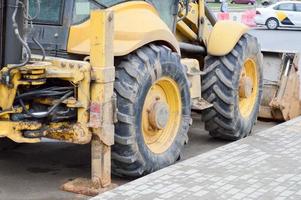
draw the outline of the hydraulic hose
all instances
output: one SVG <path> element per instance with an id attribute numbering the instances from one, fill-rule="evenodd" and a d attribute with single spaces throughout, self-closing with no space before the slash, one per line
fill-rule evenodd
<path id="1" fill-rule="evenodd" d="M 216 24 L 217 20 L 214 14 L 210 9 L 208 6 L 208 5 L 205 4 L 205 14 L 212 26 L 214 26 Z"/>
<path id="2" fill-rule="evenodd" d="M 189 10 L 189 0 L 184 0 L 184 5 L 185 3 L 184 7 L 185 5 L 185 13 L 182 17 L 177 20 L 177 22 L 181 21 L 185 18 L 187 17 Z"/>
<path id="3" fill-rule="evenodd" d="M 181 42 L 179 43 L 181 51 L 189 53 L 192 53 L 204 55 L 206 54 L 206 51 L 204 47 L 197 45 Z"/>
<path id="4" fill-rule="evenodd" d="M 42 61 L 44 61 L 46 57 L 46 52 L 44 48 L 40 42 L 34 37 L 32 37 L 33 42 L 41 49 L 42 53 Z"/>
<path id="5" fill-rule="evenodd" d="M 22 45 L 25 50 L 25 59 L 22 63 L 16 64 L 12 64 L 8 69 L 5 79 L 5 82 L 8 86 L 10 83 L 10 72 L 14 69 L 24 66 L 30 61 L 31 57 L 31 51 L 28 45 L 21 36 L 19 31 L 19 27 L 17 22 L 16 21 L 16 15 L 17 15 L 20 2 L 19 0 L 16 0 L 16 3 L 15 8 L 13 13 L 12 18 L 14 33 L 18 40 Z"/>
<path id="6" fill-rule="evenodd" d="M 22 99 L 19 99 L 19 101 L 22 107 L 26 114 L 34 118 L 38 118 L 39 119 L 47 117 L 57 108 L 60 104 L 70 96 L 73 94 L 73 91 L 71 91 L 69 92 L 59 99 L 58 102 L 53 105 L 48 111 L 42 112 L 33 113 L 28 110 L 25 105 Z"/>

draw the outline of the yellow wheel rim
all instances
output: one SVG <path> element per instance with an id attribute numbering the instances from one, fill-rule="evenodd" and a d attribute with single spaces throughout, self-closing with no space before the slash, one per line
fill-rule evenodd
<path id="1" fill-rule="evenodd" d="M 182 105 L 180 91 L 176 82 L 170 78 L 164 77 L 155 82 L 149 90 L 147 95 L 143 106 L 142 117 L 142 132 L 145 143 L 147 146 L 153 153 L 160 154 L 166 151 L 172 144 L 177 134 L 181 121 L 181 109 Z"/>
<path id="2" fill-rule="evenodd" d="M 239 109 L 241 114 L 243 118 L 248 118 L 252 112 L 256 103 L 258 92 L 258 82 L 257 65 L 256 63 L 253 59 L 249 58 L 245 60 L 243 68 L 240 76 L 239 87 L 239 93 L 238 91 L 239 99 Z"/>

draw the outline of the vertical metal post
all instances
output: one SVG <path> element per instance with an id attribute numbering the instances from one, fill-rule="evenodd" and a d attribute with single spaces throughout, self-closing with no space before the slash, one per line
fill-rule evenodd
<path id="1" fill-rule="evenodd" d="M 24 20 L 23 13 L 21 5 L 16 5 L 16 0 L 6 0 L 5 9 L 5 16 L 4 14 L 6 20 L 5 23 L 5 28 L 6 29 L 0 30 L 4 32 L 5 36 L 4 35 L 5 41 L 3 42 L 4 44 L 4 53 L 3 51 L 4 57 L 4 61 L 3 65 L 20 63 L 22 59 L 22 46 L 21 44 L 14 33 L 13 23 L 12 20 L 12 16 L 14 12 L 15 8 L 15 6 L 18 6 L 18 12 L 16 18 L 16 20 L 18 24 L 21 36 L 23 36 Z"/>
<path id="2" fill-rule="evenodd" d="M 113 97 L 113 86 L 115 78 L 113 47 L 113 37 L 114 33 L 113 22 L 113 12 L 108 10 L 99 10 L 91 12 L 91 19 L 90 23 L 91 29 L 91 45 L 90 60 L 92 68 L 92 77 L 93 81 L 91 85 L 91 100 L 92 100 L 90 121 L 93 134 L 91 147 L 92 163 L 92 172 L 91 176 L 93 185 L 96 188 L 108 187 L 111 183 L 111 146 L 114 142 L 114 108 L 112 99 Z"/>
<path id="3" fill-rule="evenodd" d="M 64 190 L 81 194 L 94 196 L 102 192 L 106 191 L 115 187 L 117 185 L 111 184 L 111 147 L 114 142 L 115 103 L 114 92 L 115 70 L 114 65 L 113 42 L 114 29 L 113 24 L 113 11 L 107 10 L 96 10 L 91 13 L 89 30 L 91 46 L 90 53 L 91 75 L 90 95 L 91 97 L 89 122 L 88 126 L 92 132 L 91 151 L 91 179 L 78 178 L 64 184 L 61 188 Z"/>

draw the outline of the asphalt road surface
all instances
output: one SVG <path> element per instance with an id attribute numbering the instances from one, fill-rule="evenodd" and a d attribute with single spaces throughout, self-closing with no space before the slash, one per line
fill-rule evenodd
<path id="1" fill-rule="evenodd" d="M 301 30 L 299 29 L 282 29 L 274 31 L 275 30 L 268 30 L 264 28 L 257 28 L 259 29 L 255 29 L 250 32 L 251 34 L 257 37 L 261 45 L 261 48 L 265 50 L 280 50 L 285 51 L 285 50 L 301 52 Z"/>
<path id="2" fill-rule="evenodd" d="M 47 200 L 76 199 L 74 200 L 88 199 L 89 197 L 74 194 L 66 192 L 60 190 L 60 186 L 67 181 L 79 177 L 90 177 L 90 149 L 89 145 L 83 146 L 63 143 L 51 142 L 43 142 L 45 143 L 22 145 L 17 149 L 7 152 L 0 152 L 0 200 L 21 200 L 25 199 L 36 200 Z M 207 132 L 203 130 L 203 125 L 198 115 L 194 115 L 194 123 L 189 132 L 190 141 L 186 146 L 182 156 L 183 160 L 221 146 L 228 143 L 221 140 L 216 140 L 210 137 Z M 255 128 L 255 132 L 274 126 L 274 122 L 258 122 Z M 113 182 L 120 185 L 130 181 L 113 177 Z"/>
<path id="3" fill-rule="evenodd" d="M 37 200 L 44 199 L 42 200 L 71 199 L 88 199 L 89 197 L 64 192 L 59 189 L 60 185 L 71 179 L 79 177 L 90 177 L 90 158 L 89 145 L 81 146 L 77 145 L 53 142 L 38 143 L 40 144 L 22 145 L 17 149 L 7 152 L 0 152 L 0 199 L 11 200 L 19 200 L 24 199 Z M 190 140 L 183 153 L 182 159 L 186 159 L 226 144 L 228 142 L 212 139 L 203 128 L 203 124 L 200 120 L 200 116 L 194 114 L 194 123 L 189 132 Z M 289 30 L 279 31 L 255 30 L 250 33 L 259 37 L 263 48 L 276 49 L 283 48 L 297 50 L 301 48 L 300 39 L 301 31 L 293 31 Z M 275 125 L 275 122 L 259 122 L 255 126 L 255 133 Z M 119 179 L 114 176 L 113 181 L 118 184 L 125 183 L 130 180 Z"/>

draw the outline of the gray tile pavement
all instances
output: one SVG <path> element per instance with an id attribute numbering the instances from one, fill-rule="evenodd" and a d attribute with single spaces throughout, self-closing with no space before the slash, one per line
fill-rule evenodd
<path id="1" fill-rule="evenodd" d="M 136 180 L 93 198 L 93 200 L 117 200 L 138 199 L 144 200 L 187 199 L 191 200 L 196 199 L 231 199 L 235 200 L 242 199 L 250 200 L 265 199 L 274 199 L 278 200 L 287 199 L 301 199 L 301 117 L 266 130 L 244 139 L 221 147 L 166 168 L 149 175 Z"/>

